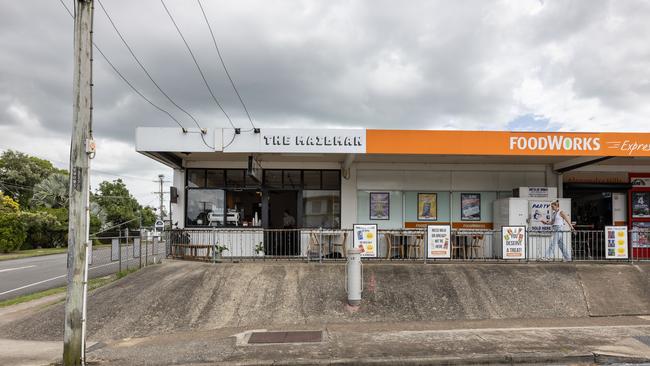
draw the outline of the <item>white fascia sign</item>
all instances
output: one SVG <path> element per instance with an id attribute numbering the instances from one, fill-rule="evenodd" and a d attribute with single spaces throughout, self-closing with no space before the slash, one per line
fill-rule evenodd
<path id="1" fill-rule="evenodd" d="M 235 153 L 358 153 L 362 154 L 366 152 L 366 129 L 296 129 L 262 128 L 260 133 L 243 133 L 235 136 L 232 130 L 223 129 L 223 151 Z"/>

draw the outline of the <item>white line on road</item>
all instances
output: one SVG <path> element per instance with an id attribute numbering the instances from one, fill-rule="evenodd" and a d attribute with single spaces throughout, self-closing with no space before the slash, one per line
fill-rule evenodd
<path id="1" fill-rule="evenodd" d="M 0 273 L 23 269 L 35 267 L 35 265 L 32 265 L 28 266 L 19 267 L 4 269 L 0 270 Z"/>
<path id="2" fill-rule="evenodd" d="M 47 282 L 61 278 L 67 276 L 65 275 L 66 274 L 54 277 L 48 279 L 33 283 L 23 286 L 16 288 L 0 293 L 0 296 L 13 292 L 17 291 L 34 286 Z M 89 268 L 89 270 L 95 269 L 103 267 L 110 265 L 117 264 L 117 262 L 112 262 L 110 263 L 109 263 Z"/>

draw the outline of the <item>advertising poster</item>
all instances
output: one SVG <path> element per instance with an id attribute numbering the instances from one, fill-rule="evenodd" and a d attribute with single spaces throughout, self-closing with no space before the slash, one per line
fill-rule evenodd
<path id="1" fill-rule="evenodd" d="M 632 218 L 650 218 L 650 192 L 632 192 L 632 198 L 631 196 L 632 206 Z"/>
<path id="2" fill-rule="evenodd" d="M 551 219 L 551 202 L 545 201 L 529 201 L 529 205 L 530 231 L 535 232 L 552 232 L 552 226 L 544 224 L 541 220 L 548 221 Z"/>
<path id="3" fill-rule="evenodd" d="M 525 251 L 526 245 L 526 228 L 523 226 L 502 226 L 502 239 L 503 259 L 525 259 L 526 255 Z"/>
<path id="4" fill-rule="evenodd" d="M 390 193 L 386 192 L 370 192 L 370 220 L 389 220 L 390 216 Z"/>
<path id="5" fill-rule="evenodd" d="M 421 221 L 433 221 L 437 220 L 437 193 L 418 193 L 418 214 L 417 219 Z"/>
<path id="6" fill-rule="evenodd" d="M 628 258 L 628 247 L 627 226 L 606 226 L 605 229 L 606 255 L 606 259 L 624 259 Z"/>
<path id="7" fill-rule="evenodd" d="M 529 187 L 528 190 L 528 196 L 532 198 L 549 198 L 549 192 L 548 187 Z"/>
<path id="8" fill-rule="evenodd" d="M 478 193 L 461 193 L 461 221 L 480 221 L 481 217 L 480 207 L 481 203 L 480 194 Z"/>
<path id="9" fill-rule="evenodd" d="M 353 224 L 353 230 L 354 238 L 353 243 L 354 247 L 361 250 L 361 257 L 377 257 L 377 224 Z"/>
<path id="10" fill-rule="evenodd" d="M 427 258 L 450 258 L 451 254 L 450 245 L 451 247 L 451 227 L 448 225 L 427 225 Z"/>
<path id="11" fill-rule="evenodd" d="M 632 231 L 631 235 L 632 245 L 635 248 L 650 248 L 650 222 L 634 222 L 632 225 Z"/>

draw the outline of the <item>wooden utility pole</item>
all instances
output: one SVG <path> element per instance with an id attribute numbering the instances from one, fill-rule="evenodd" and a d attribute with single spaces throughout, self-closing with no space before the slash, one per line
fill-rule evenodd
<path id="1" fill-rule="evenodd" d="M 89 179 L 89 167 L 90 155 L 94 150 L 91 127 L 92 107 L 92 42 L 93 0 L 75 0 L 74 29 L 73 123 L 70 153 L 70 176 L 69 207 L 67 295 L 65 309 L 63 365 L 81 365 L 83 354 L 83 334 L 82 329 L 84 318 L 84 287 L 86 251 L 88 243 L 88 221 L 90 188 Z"/>

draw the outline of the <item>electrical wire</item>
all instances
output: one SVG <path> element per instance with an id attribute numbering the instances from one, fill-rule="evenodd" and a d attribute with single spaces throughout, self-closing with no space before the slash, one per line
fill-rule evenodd
<path id="1" fill-rule="evenodd" d="M 109 59 L 99 47 L 93 42 L 93 45 L 95 48 L 101 55 L 108 64 L 119 77 L 137 94 L 152 106 L 158 110 L 164 113 L 170 117 L 175 123 L 179 125 L 183 131 L 183 132 L 187 132 L 187 129 L 169 112 L 161 107 L 157 105 L 144 95 L 136 88 L 132 84 L 117 68 Z M 63 0 L 59 0 L 70 16 L 74 19 L 74 15 L 73 13 L 64 2 Z"/>
<path id="2" fill-rule="evenodd" d="M 171 13 L 165 4 L 164 0 L 160 0 L 165 10 L 186 47 L 193 61 L 203 80 L 205 85 L 213 99 L 216 104 L 226 117 L 229 123 L 233 129 L 237 129 L 236 128 L 230 117 L 225 110 L 214 94 L 195 56 L 177 24 L 174 19 Z"/>
<path id="3" fill-rule="evenodd" d="M 101 1 L 97 0 L 104 13 L 115 31 L 118 35 L 122 42 L 141 69 L 153 84 L 166 98 L 170 102 L 194 121 L 194 122 L 200 130 L 203 130 L 196 118 L 185 109 L 179 105 L 165 92 L 153 78 L 150 74 L 146 68 L 135 54 L 131 47 L 125 39 L 121 32 L 119 30 L 106 9 Z"/>
<path id="4" fill-rule="evenodd" d="M 198 3 L 208 28 L 219 59 L 222 66 L 231 84 L 231 85 L 244 109 L 250 123 L 254 130 L 256 127 L 253 122 L 250 114 L 230 74 L 223 59 L 214 34 L 203 7 L 201 1 L 197 0 Z"/>

